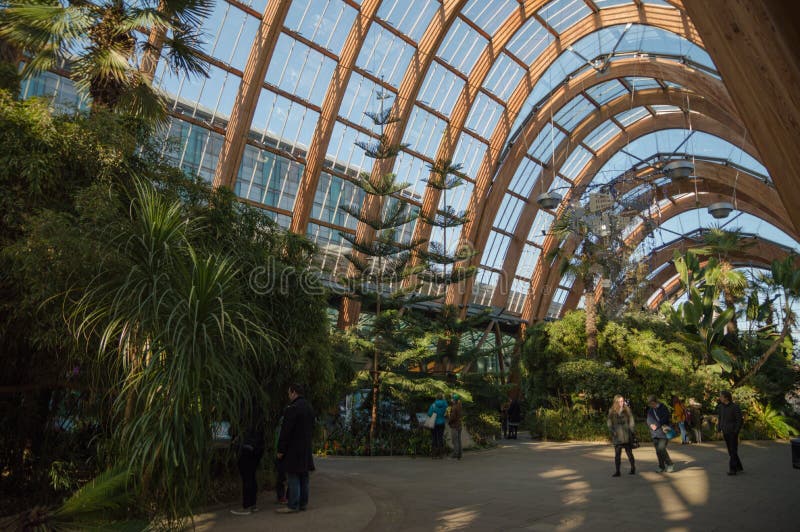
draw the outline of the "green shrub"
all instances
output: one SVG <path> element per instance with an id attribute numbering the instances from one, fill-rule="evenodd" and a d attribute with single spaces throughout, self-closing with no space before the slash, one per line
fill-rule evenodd
<path id="1" fill-rule="evenodd" d="M 476 414 L 467 413 L 464 418 L 466 428 L 476 445 L 481 446 L 490 446 L 493 441 L 501 436 L 501 425 L 497 415 L 486 412 L 480 412 Z"/>
<path id="2" fill-rule="evenodd" d="M 529 419 L 527 425 L 534 434 L 540 435 L 543 440 L 565 441 L 569 440 L 602 441 L 608 439 L 608 430 L 604 415 L 596 412 L 588 414 L 584 408 L 563 406 L 555 409 L 543 408 L 536 409 L 533 419 Z"/>

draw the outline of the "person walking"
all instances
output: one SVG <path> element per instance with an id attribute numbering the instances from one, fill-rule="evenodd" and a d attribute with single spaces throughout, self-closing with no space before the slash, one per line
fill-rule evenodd
<path id="1" fill-rule="evenodd" d="M 607 425 L 611 433 L 611 437 L 615 452 L 614 462 L 615 464 L 615 473 L 611 476 L 616 477 L 620 477 L 621 454 L 622 450 L 625 450 L 630 466 L 629 474 L 634 475 L 636 470 L 634 456 L 632 451 L 634 424 L 634 417 L 630 409 L 625 403 L 623 396 L 616 395 L 607 417 Z"/>
<path id="2" fill-rule="evenodd" d="M 670 413 L 667 407 L 661 403 L 655 395 L 650 395 L 648 399 L 647 423 L 650 429 L 659 464 L 658 472 L 666 472 L 670 473 L 674 471 L 674 466 L 667 450 L 667 446 L 669 439 L 664 431 L 664 427 L 669 428 L 670 418 Z"/>
<path id="3" fill-rule="evenodd" d="M 434 426 L 431 432 L 432 436 L 432 458 L 444 458 L 444 431 L 446 419 L 447 403 L 444 399 L 444 395 L 439 393 L 436 400 L 429 406 L 428 415 L 430 417 L 436 414 Z"/>
<path id="4" fill-rule="evenodd" d="M 275 511 L 279 513 L 291 513 L 306 510 L 309 498 L 309 472 L 314 470 L 312 451 L 312 439 L 314 419 L 314 412 L 304 396 L 304 389 L 302 385 L 291 384 L 288 391 L 290 403 L 284 412 L 278 443 L 277 458 L 283 461 L 287 476 L 288 490 L 288 505 Z"/>
<path id="5" fill-rule="evenodd" d="M 452 458 L 460 460 L 462 457 L 462 444 L 461 439 L 462 427 L 463 409 L 462 402 L 458 394 L 452 394 L 452 403 L 448 420 L 448 424 L 451 430 L 451 436 L 453 451 Z"/>
<path id="6" fill-rule="evenodd" d="M 250 413 L 250 418 L 242 432 L 234 438 L 234 442 L 238 447 L 238 467 L 242 482 L 242 509 L 231 509 L 231 514 L 243 516 L 248 515 L 259 510 L 256 505 L 258 488 L 256 474 L 265 449 L 265 432 L 264 427 L 265 423 L 263 413 L 260 407 L 254 406 Z"/>
<path id="7" fill-rule="evenodd" d="M 740 472 L 743 472 L 743 467 L 740 459 L 738 455 L 738 443 L 739 433 L 743 425 L 743 419 L 740 407 L 733 402 L 731 393 L 727 391 L 720 392 L 718 410 L 718 423 L 717 428 L 723 435 L 729 456 L 729 468 L 728 475 L 735 475 Z"/>
<path id="8" fill-rule="evenodd" d="M 673 395 L 671 400 L 673 409 L 672 416 L 673 424 L 677 424 L 681 433 L 681 443 L 684 445 L 689 443 L 686 420 L 687 422 L 687 410 L 683 403 L 678 396 Z"/>

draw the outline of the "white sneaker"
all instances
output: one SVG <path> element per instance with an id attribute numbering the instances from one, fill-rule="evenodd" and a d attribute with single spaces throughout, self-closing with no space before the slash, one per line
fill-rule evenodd
<path id="1" fill-rule="evenodd" d="M 252 513 L 250 509 L 231 509 L 230 512 L 231 514 L 239 516 L 246 516 L 251 514 Z"/>

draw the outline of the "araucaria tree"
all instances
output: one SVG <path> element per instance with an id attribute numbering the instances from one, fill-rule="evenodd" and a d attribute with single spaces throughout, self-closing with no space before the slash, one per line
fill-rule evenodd
<path id="1" fill-rule="evenodd" d="M 366 198 L 362 207 L 339 207 L 359 221 L 359 232 L 355 235 L 342 232 L 342 237 L 352 244 L 352 252 L 346 256 L 351 265 L 344 281 L 348 297 L 360 301 L 362 308 L 374 310 L 375 320 L 357 332 L 362 349 L 371 357 L 370 382 L 372 389 L 369 441 L 370 453 L 374 450 L 380 388 L 383 371 L 386 367 L 388 357 L 401 349 L 397 344 L 399 309 L 410 302 L 409 296 L 415 287 L 402 285 L 411 272 L 408 267 L 412 251 L 419 243 L 403 237 L 402 227 L 418 218 L 407 202 L 396 195 L 410 184 L 399 181 L 394 173 L 387 172 L 373 179 L 369 173 L 363 172 L 356 184 L 365 192 Z M 385 131 L 386 126 L 397 120 L 391 116 L 391 108 L 384 108 L 384 101 L 388 96 L 381 92 L 378 96 L 380 103 L 379 112 L 365 112 L 379 131 L 378 140 L 356 143 L 377 165 L 396 156 L 403 145 L 389 143 Z"/>

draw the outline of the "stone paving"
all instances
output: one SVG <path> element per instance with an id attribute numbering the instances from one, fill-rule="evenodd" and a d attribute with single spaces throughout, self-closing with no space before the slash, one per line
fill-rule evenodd
<path id="1" fill-rule="evenodd" d="M 260 512 L 245 517 L 230 516 L 228 508 L 196 517 L 197 530 L 218 532 L 249 531 L 495 531 L 733 531 L 800 532 L 800 470 L 792 468 L 788 442 L 743 442 L 739 450 L 746 472 L 734 477 L 727 476 L 727 456 L 723 442 L 690 445 L 670 444 L 669 450 L 676 467 L 674 474 L 657 474 L 655 452 L 650 444 L 636 450 L 637 475 L 628 475 L 623 452 L 623 476 L 613 479 L 613 448 L 609 445 L 582 442 L 566 443 L 538 442 L 524 439 L 503 442 L 493 450 L 464 453 L 464 460 L 396 457 L 359 458 L 349 457 L 318 457 L 317 471 L 312 474 L 308 511 L 287 515 L 275 514 L 272 504 L 264 504 Z M 272 502 L 272 493 L 260 493 L 261 502 Z"/>

